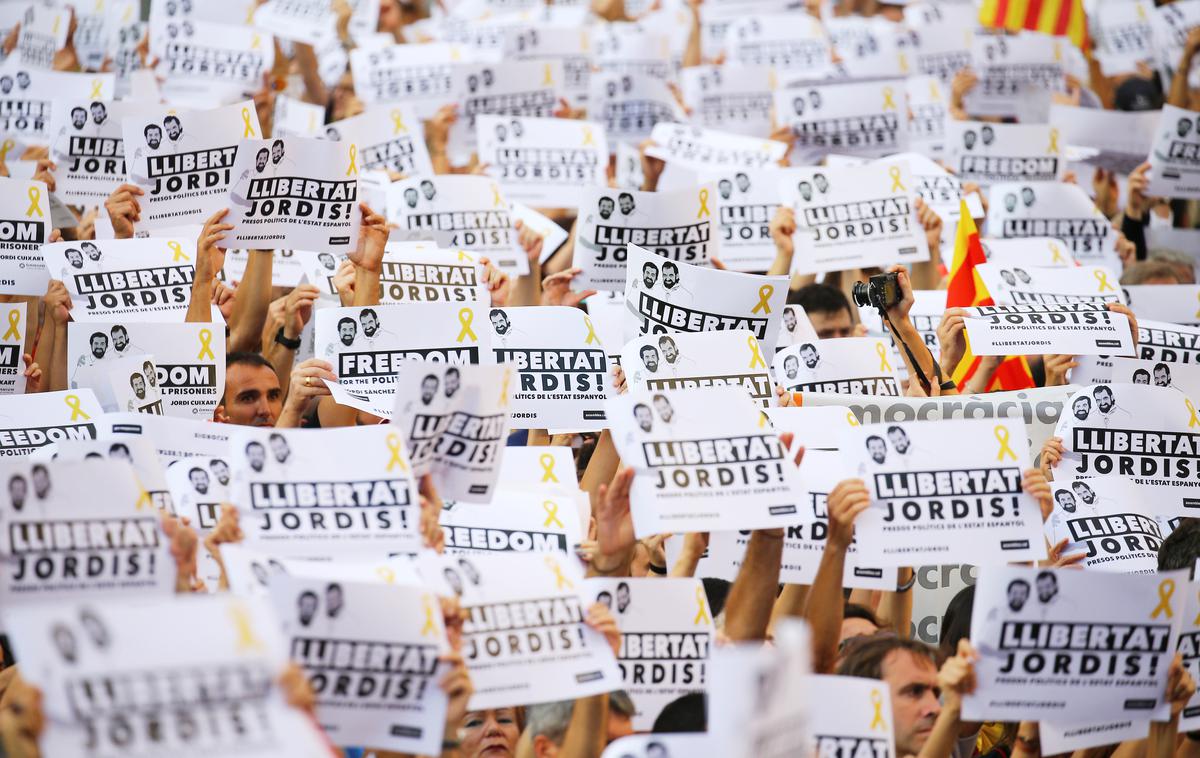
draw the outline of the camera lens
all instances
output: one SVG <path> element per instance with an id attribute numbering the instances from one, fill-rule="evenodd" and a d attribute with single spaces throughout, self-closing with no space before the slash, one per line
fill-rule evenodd
<path id="1" fill-rule="evenodd" d="M 870 306 L 870 294 L 869 286 L 863 282 L 855 282 L 852 287 L 851 296 L 856 305 L 862 307 Z"/>

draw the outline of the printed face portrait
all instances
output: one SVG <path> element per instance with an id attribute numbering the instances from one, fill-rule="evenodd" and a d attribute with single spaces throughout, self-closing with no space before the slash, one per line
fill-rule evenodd
<path id="1" fill-rule="evenodd" d="M 1172 382 L 1170 370 L 1166 364 L 1162 363 L 1158 363 L 1153 367 L 1154 385 L 1161 387 L 1170 387 Z"/>
<path id="2" fill-rule="evenodd" d="M 458 369 L 451 368 L 447 370 L 444 379 L 444 389 L 446 397 L 453 397 L 460 387 L 461 381 L 461 375 Z"/>
<path id="3" fill-rule="evenodd" d="M 619 613 L 623 613 L 628 607 L 631 601 L 631 593 L 629 584 L 625 582 L 620 582 L 617 587 L 616 594 L 617 609 Z"/>
<path id="4" fill-rule="evenodd" d="M 659 339 L 658 346 L 668 363 L 674 364 L 679 356 L 679 351 L 673 338 L 668 336 L 664 336 Z"/>
<path id="5" fill-rule="evenodd" d="M 220 459 L 214 459 L 209 466 L 211 472 L 217 479 L 220 484 L 224 485 L 228 485 L 230 480 L 230 470 L 228 464 L 224 461 Z"/>
<path id="6" fill-rule="evenodd" d="M 456 595 L 462 595 L 464 589 L 462 579 L 456 571 L 452 567 L 447 567 L 443 569 L 443 577 Z"/>
<path id="7" fill-rule="evenodd" d="M 434 183 L 430 180 L 422 180 L 419 184 L 421 191 L 427 200 L 433 200 L 436 194 L 436 189 Z"/>
<path id="8" fill-rule="evenodd" d="M 886 444 L 882 437 L 872 435 L 866 441 L 866 448 L 873 461 L 877 464 L 881 464 L 885 462 L 886 458 Z"/>
<path id="9" fill-rule="evenodd" d="M 1013 272 L 1008 270 L 1001 270 L 1000 273 L 1003 281 L 1010 286 L 1016 286 L 1017 280 Z"/>
<path id="10" fill-rule="evenodd" d="M 8 490 L 11 504 L 15 510 L 19 511 L 23 508 L 28 492 L 28 485 L 26 480 L 23 476 L 15 475 L 9 479 Z"/>
<path id="11" fill-rule="evenodd" d="M 811 201 L 813 196 L 812 185 L 806 181 L 801 181 L 798 185 L 798 190 L 800 194 L 805 201 Z"/>
<path id="12" fill-rule="evenodd" d="M 146 385 L 144 376 L 140 373 L 131 374 L 130 380 L 130 384 L 135 396 L 139 399 L 145 399 L 146 393 Z"/>
<path id="13" fill-rule="evenodd" d="M 1085 503 L 1091 505 L 1096 501 L 1096 495 L 1094 491 L 1089 485 L 1084 482 L 1076 482 L 1072 484 L 1072 489 L 1077 497 Z"/>
<path id="14" fill-rule="evenodd" d="M 207 472 L 200 468 L 192 468 L 189 472 L 189 479 L 195 491 L 201 494 L 207 494 L 210 484 L 210 480 Z"/>
<path id="15" fill-rule="evenodd" d="M 106 106 L 101 102 L 93 102 L 90 106 L 90 111 L 93 122 L 98 125 L 102 125 L 107 120 L 107 113 Z"/>
<path id="16" fill-rule="evenodd" d="M 1017 277 L 1021 282 L 1025 284 L 1029 284 L 1032 282 L 1032 278 L 1029 273 L 1025 270 L 1020 268 L 1014 268 L 1014 272 Z"/>
<path id="17" fill-rule="evenodd" d="M 1072 403 L 1072 410 L 1074 417 L 1081 421 L 1086 420 L 1091 410 L 1091 401 L 1089 397 L 1084 396 L 1075 398 Z"/>
<path id="18" fill-rule="evenodd" d="M 748 191 L 750 187 L 750 181 L 747 174 L 739 172 L 735 176 L 735 180 L 739 191 L 744 192 Z"/>
<path id="19" fill-rule="evenodd" d="M 51 486 L 47 468 L 40 464 L 33 467 L 31 473 L 31 477 L 35 494 L 39 499 L 43 499 L 47 496 Z"/>
<path id="20" fill-rule="evenodd" d="M 1150 372 L 1144 369 L 1137 369 L 1134 373 L 1132 379 L 1135 384 L 1149 385 L 1151 380 Z"/>
<path id="21" fill-rule="evenodd" d="M 656 348 L 650 345 L 645 345 L 640 349 L 639 354 L 642 362 L 645 368 L 652 373 L 657 371 L 659 364 L 659 354 Z"/>
<path id="22" fill-rule="evenodd" d="M 161 146 L 162 132 L 160 126 L 151 124 L 145 127 L 144 133 L 147 145 L 152 149 L 157 149 Z"/>
<path id="23" fill-rule="evenodd" d="M 108 344 L 108 337 L 102 333 L 94 333 L 90 339 L 90 343 L 92 355 L 96 358 L 103 358 L 106 352 Z"/>
<path id="24" fill-rule="evenodd" d="M 376 312 L 369 309 L 361 312 L 359 318 L 364 334 L 368 337 L 374 336 L 378 330 L 380 325 Z"/>
<path id="25" fill-rule="evenodd" d="M 795 355 L 790 355 L 784 358 L 784 368 L 785 374 L 788 379 L 795 379 L 798 374 L 799 360 Z"/>
<path id="26" fill-rule="evenodd" d="M 112 336 L 113 346 L 118 350 L 124 350 L 128 345 L 128 335 L 127 330 L 122 326 L 118 325 L 109 330 Z"/>
<path id="27" fill-rule="evenodd" d="M 276 140 L 272 143 L 271 150 L 271 159 L 273 164 L 278 164 L 284 156 L 284 142 L 281 140 Z"/>
<path id="28" fill-rule="evenodd" d="M 622 215 L 629 215 L 635 208 L 634 200 L 631 194 L 627 193 L 621 193 L 618 197 L 618 206 Z"/>
<path id="29" fill-rule="evenodd" d="M 662 281 L 665 288 L 671 290 L 679 284 L 679 271 L 678 266 L 670 262 L 665 262 L 662 266 Z"/>
<path id="30" fill-rule="evenodd" d="M 266 167 L 269 161 L 270 151 L 266 148 L 262 148 L 257 152 L 255 162 L 256 172 L 261 173 Z"/>
<path id="31" fill-rule="evenodd" d="M 75 248 L 68 248 L 65 252 L 65 256 L 70 265 L 74 268 L 79 269 L 83 267 L 83 256 L 80 250 Z"/>
<path id="32" fill-rule="evenodd" d="M 421 386 L 421 399 L 423 403 L 427 405 L 432 401 L 436 394 L 439 385 L 439 381 L 437 377 L 433 375 L 427 375 L 422 379 Z"/>
<path id="33" fill-rule="evenodd" d="M 731 181 L 727 179 L 721 179 L 718 183 L 718 189 L 720 194 L 723 199 L 728 199 L 732 196 L 733 185 Z"/>
<path id="34" fill-rule="evenodd" d="M 900 454 L 905 454 L 910 447 L 910 441 L 905 431 L 899 427 L 890 427 L 887 432 L 888 439 L 894 449 Z"/>
<path id="35" fill-rule="evenodd" d="M 633 409 L 635 419 L 643 432 L 651 432 L 653 424 L 653 418 L 651 409 L 646 404 L 638 403 Z"/>
<path id="36" fill-rule="evenodd" d="M 642 271 L 643 283 L 647 289 L 651 288 L 656 284 L 658 277 L 658 268 L 651 262 L 647 261 L 643 265 Z"/>
<path id="37" fill-rule="evenodd" d="M 337 128 L 332 126 L 326 126 L 324 131 L 326 139 L 333 141 L 340 141 L 341 137 Z"/>
<path id="38" fill-rule="evenodd" d="M 131 455 L 127 446 L 121 443 L 116 443 L 111 445 L 108 451 L 109 458 L 114 459 L 118 459 L 130 461 L 132 460 Z"/>
<path id="39" fill-rule="evenodd" d="M 264 587 L 268 585 L 269 581 L 269 575 L 266 567 L 256 561 L 252 561 L 250 567 L 252 572 L 257 582 Z"/>
<path id="40" fill-rule="evenodd" d="M 468 560 L 460 558 L 458 562 L 459 568 L 471 584 L 478 586 L 481 580 L 481 577 L 477 569 Z"/>
<path id="41" fill-rule="evenodd" d="M 1055 490 L 1054 498 L 1056 503 L 1060 508 L 1068 513 L 1074 513 L 1076 509 L 1077 505 L 1074 495 L 1069 490 L 1063 489 Z"/>
<path id="42" fill-rule="evenodd" d="M 963 137 L 964 146 L 967 150 L 971 150 L 975 146 L 977 139 L 976 133 L 972 130 L 968 130 L 964 132 Z"/>
<path id="43" fill-rule="evenodd" d="M 493 309 L 489 315 L 489 318 L 497 334 L 502 335 L 506 334 L 509 330 L 511 325 L 507 316 L 503 311 Z"/>
<path id="44" fill-rule="evenodd" d="M 606 219 L 610 218 L 614 210 L 615 205 L 612 199 L 608 197 L 601 197 L 598 202 L 598 210 L 602 219 Z"/>
<path id="45" fill-rule="evenodd" d="M 665 396 L 661 395 L 655 395 L 652 401 L 655 410 L 663 422 L 670 422 L 673 417 L 673 408 L 668 400 Z"/>
<path id="46" fill-rule="evenodd" d="M 108 648 L 110 641 L 110 637 L 107 629 L 102 621 L 93 610 L 85 608 L 80 613 L 80 622 L 89 638 L 95 646 L 101 649 Z"/>
<path id="47" fill-rule="evenodd" d="M 814 345 L 810 343 L 804 343 L 799 350 L 799 356 L 804 362 L 807 368 L 811 369 L 815 369 L 819 363 L 820 357 L 818 352 Z"/>
<path id="48" fill-rule="evenodd" d="M 72 125 L 76 130 L 81 129 L 86 125 L 88 116 L 87 110 L 81 107 L 76 107 L 71 110 L 71 121 Z"/>
<path id="49" fill-rule="evenodd" d="M 506 141 L 507 137 L 507 127 L 503 124 L 496 124 L 495 129 L 495 135 L 498 141 L 502 142 Z"/>
<path id="50" fill-rule="evenodd" d="M 11 76 L 4 75 L 6 76 L 0 77 L 0 93 L 9 94 L 13 87 L 13 80 Z"/>
<path id="51" fill-rule="evenodd" d="M 346 317 L 339 320 L 338 327 L 339 338 L 342 344 L 349 347 L 353 342 L 356 335 L 357 329 L 356 323 L 352 318 Z"/>
<path id="52" fill-rule="evenodd" d="M 333 255 L 325 252 L 318 254 L 318 260 L 324 268 L 331 271 L 336 269 L 336 261 Z M 415 190 L 414 195 L 415 197 Z"/>
<path id="53" fill-rule="evenodd" d="M 1042 603 L 1048 603 L 1056 596 L 1058 591 L 1057 580 L 1053 573 L 1047 572 L 1040 572 L 1035 581 L 1038 599 Z"/>
<path id="54" fill-rule="evenodd" d="M 990 126 L 985 126 L 981 128 L 981 138 L 984 145 L 991 145 L 994 140 L 994 129 Z"/>
<path id="55" fill-rule="evenodd" d="M 793 100 L 793 110 L 796 115 L 803 115 L 805 108 L 805 100 L 801 97 L 794 97 Z"/>
<path id="56" fill-rule="evenodd" d="M 1015 209 L 1017 204 L 1017 196 L 1013 193 L 1007 193 L 1004 198 L 1004 204 L 1007 211 L 1012 213 Z"/>
<path id="57" fill-rule="evenodd" d="M 90 261 L 99 261 L 101 257 L 101 252 L 98 246 L 93 243 L 88 241 L 80 242 L 80 248 Z"/>
<path id="58" fill-rule="evenodd" d="M 1093 393 L 1098 409 L 1103 413 L 1109 412 L 1115 405 L 1115 399 L 1113 393 L 1107 386 L 1100 386 L 1095 389 Z"/>
<path id="59" fill-rule="evenodd" d="M 305 591 L 298 597 L 298 618 L 302 626 L 307 626 L 311 623 L 317 612 L 318 600 L 316 593 L 309 591 Z"/>
<path id="60" fill-rule="evenodd" d="M 168 115 L 165 119 L 163 123 L 166 130 L 167 137 L 173 142 L 177 141 L 182 135 L 182 126 L 180 121 L 177 117 Z"/>
<path id="61" fill-rule="evenodd" d="M 1021 189 L 1021 195 L 1022 201 L 1025 207 L 1030 207 L 1036 200 L 1036 196 L 1033 189 L 1030 187 L 1025 187 Z"/>
<path id="62" fill-rule="evenodd" d="M 813 182 L 818 192 L 823 194 L 827 192 L 829 188 L 829 183 L 825 175 L 821 173 L 818 173 L 813 175 Z"/>
<path id="63" fill-rule="evenodd" d="M 1190 131 L 1192 126 L 1191 120 L 1186 118 L 1184 119 L 1180 119 L 1177 124 L 1177 132 L 1179 137 L 1186 137 Z"/>
<path id="64" fill-rule="evenodd" d="M 798 322 L 794 311 L 790 309 L 785 309 L 782 315 L 783 324 L 789 332 L 794 332 Z"/>
<path id="65" fill-rule="evenodd" d="M 18 87 L 23 90 L 28 88 L 31 83 L 31 77 L 26 71 L 19 71 L 16 75 L 16 82 Z"/>
<path id="66" fill-rule="evenodd" d="M 668 749 L 664 744 L 657 742 L 647 743 L 646 750 L 646 754 L 647 758 L 670 758 Z"/>
<path id="67" fill-rule="evenodd" d="M 1006 593 L 1008 606 L 1014 612 L 1021 610 L 1028 600 L 1030 592 L 1030 585 L 1024 580 L 1018 579 L 1009 583 Z"/>
<path id="68" fill-rule="evenodd" d="M 608 609 L 612 610 L 613 601 L 612 594 L 605 590 L 597 594 L 596 601 L 606 606 Z"/>
<path id="69" fill-rule="evenodd" d="M 411 208 L 415 208 L 419 200 L 419 194 L 417 189 L 409 187 L 404 192 L 405 203 Z"/>
<path id="70" fill-rule="evenodd" d="M 265 447 L 260 443 L 256 442 L 252 442 L 247 444 L 245 451 L 248 463 L 255 472 L 261 472 L 265 466 L 266 458 L 266 454 Z"/>
<path id="71" fill-rule="evenodd" d="M 154 387 L 156 386 L 156 371 L 152 363 L 148 361 L 143 364 L 143 373 L 147 380 L 149 386 Z"/>
<path id="72" fill-rule="evenodd" d="M 67 662 L 72 664 L 77 661 L 77 644 L 74 635 L 67 626 L 61 623 L 55 625 L 52 630 L 52 636 L 55 647 L 62 658 Z"/>
<path id="73" fill-rule="evenodd" d="M 340 584 L 332 583 L 327 586 L 325 593 L 326 607 L 326 615 L 331 618 L 336 618 L 344 606 L 344 599 L 343 590 Z"/>
<path id="74" fill-rule="evenodd" d="M 273 456 L 277 462 L 284 463 L 290 455 L 290 448 L 285 438 L 279 434 L 271 434 L 268 440 Z"/>

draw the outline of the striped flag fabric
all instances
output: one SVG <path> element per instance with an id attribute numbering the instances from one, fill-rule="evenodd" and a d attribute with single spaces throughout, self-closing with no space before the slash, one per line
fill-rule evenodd
<path id="1" fill-rule="evenodd" d="M 1042 32 L 1051 35 L 1068 37 L 1075 45 L 1083 49 L 1087 41 L 1087 23 L 1083 0 L 984 0 L 980 10 L 979 20 L 984 27 L 1005 29 L 1015 31 L 1023 29 Z"/>

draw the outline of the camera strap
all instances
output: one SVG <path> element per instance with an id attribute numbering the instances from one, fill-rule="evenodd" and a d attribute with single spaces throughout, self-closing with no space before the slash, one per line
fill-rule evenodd
<path id="1" fill-rule="evenodd" d="M 898 332 L 885 309 L 880 308 L 879 312 L 890 328 L 895 341 L 899 342 L 916 374 L 922 387 L 928 395 L 932 395 L 931 382 L 930 378 L 926 376 L 914 354 L 903 340 L 898 338 Z M 932 360 L 934 377 L 941 388 L 946 389 L 945 384 L 942 380 L 942 373 L 938 362 L 926 345 L 926 348 Z"/>

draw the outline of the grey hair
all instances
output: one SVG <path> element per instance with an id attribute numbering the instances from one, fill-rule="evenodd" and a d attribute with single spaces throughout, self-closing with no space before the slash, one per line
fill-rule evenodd
<path id="1" fill-rule="evenodd" d="M 574 700 L 568 700 L 527 706 L 527 728 L 531 739 L 540 735 L 544 736 L 556 745 L 561 746 L 572 716 Z"/>

